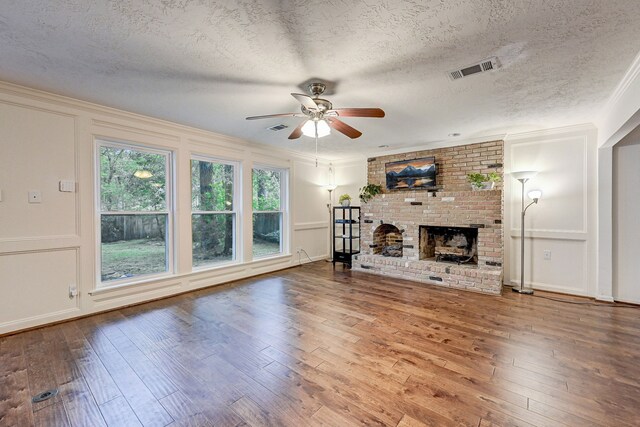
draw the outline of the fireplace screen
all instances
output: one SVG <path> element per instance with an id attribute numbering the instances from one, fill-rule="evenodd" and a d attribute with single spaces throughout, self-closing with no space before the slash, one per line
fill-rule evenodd
<path id="1" fill-rule="evenodd" d="M 453 262 L 459 264 L 477 264 L 477 250 L 478 228 L 462 227 L 419 226 L 420 240 L 420 247 L 419 256 L 421 260 L 432 260 L 446 262 Z"/>

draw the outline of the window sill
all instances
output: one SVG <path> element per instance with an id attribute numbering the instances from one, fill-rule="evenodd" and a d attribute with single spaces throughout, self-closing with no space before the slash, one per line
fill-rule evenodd
<path id="1" fill-rule="evenodd" d="M 142 286 L 146 284 L 156 283 L 176 278 L 178 276 L 174 274 L 164 274 L 160 275 L 148 276 L 140 279 L 127 282 L 121 282 L 110 285 L 103 285 L 96 288 L 87 293 L 92 296 L 97 295 L 113 292 L 138 286 Z"/>
<path id="2" fill-rule="evenodd" d="M 141 279 L 123 283 L 122 282 L 111 285 L 101 286 L 88 292 L 89 296 L 94 296 L 112 293 L 129 289 L 133 289 L 137 287 L 142 287 L 146 285 L 156 285 L 160 288 L 173 285 L 174 281 L 163 286 L 162 282 L 177 280 L 187 277 L 214 271 L 236 268 L 240 268 L 273 263 L 290 260 L 292 256 L 291 254 L 284 254 L 280 253 L 272 256 L 267 256 L 244 263 L 239 262 L 227 263 L 223 265 L 194 269 L 190 272 L 181 274 L 170 274 L 156 275 L 152 277 L 148 276 Z"/>

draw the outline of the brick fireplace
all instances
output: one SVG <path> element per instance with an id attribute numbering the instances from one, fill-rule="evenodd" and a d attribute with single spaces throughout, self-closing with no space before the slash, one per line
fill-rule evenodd
<path id="1" fill-rule="evenodd" d="M 502 175 L 503 151 L 502 140 L 484 143 L 407 153 L 368 159 L 368 182 L 379 184 L 385 188 L 385 163 L 424 157 L 435 156 L 438 166 L 437 191 L 417 190 L 386 190 L 362 206 L 362 222 L 361 226 L 362 252 L 353 260 L 353 269 L 371 273 L 417 281 L 453 288 L 500 295 L 502 284 L 503 239 L 502 230 L 503 206 L 501 182 L 492 190 L 472 191 L 466 180 L 466 174 L 470 172 L 488 172 L 497 171 Z"/>

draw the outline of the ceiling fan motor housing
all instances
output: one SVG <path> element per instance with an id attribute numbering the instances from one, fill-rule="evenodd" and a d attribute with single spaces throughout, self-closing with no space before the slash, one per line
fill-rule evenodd
<path id="1" fill-rule="evenodd" d="M 315 97 L 317 97 L 323 94 L 327 86 L 323 83 L 317 82 L 313 82 L 315 83 L 310 83 L 308 86 L 308 90 L 311 95 Z"/>

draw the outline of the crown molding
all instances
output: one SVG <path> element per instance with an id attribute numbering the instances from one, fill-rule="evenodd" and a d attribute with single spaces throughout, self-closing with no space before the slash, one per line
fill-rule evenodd
<path id="1" fill-rule="evenodd" d="M 343 165 L 353 163 L 375 157 L 380 157 L 406 153 L 420 151 L 460 146 L 495 141 L 500 141 L 504 140 L 506 134 L 502 134 L 498 134 L 474 137 L 472 138 L 460 138 L 441 140 L 429 141 L 418 145 L 400 146 L 396 148 L 384 150 L 372 150 L 360 155 L 349 156 L 339 160 L 332 160 L 335 165 Z"/>
<path id="2" fill-rule="evenodd" d="M 640 125 L 640 104 L 638 100 L 640 93 L 640 51 L 634 59 L 629 68 L 599 113 L 597 123 L 599 132 L 598 141 L 598 146 L 602 148 L 613 146 L 621 140 L 634 129 Z"/>
<path id="3" fill-rule="evenodd" d="M 574 133 L 581 133 L 597 131 L 595 124 L 591 123 L 585 123 L 581 124 L 571 125 L 554 128 L 543 129 L 519 133 L 507 134 L 504 141 L 509 143 L 538 138 L 543 138 L 565 134 Z"/>
<path id="4" fill-rule="evenodd" d="M 69 97 L 0 80 L 0 95 L 12 96 L 37 102 L 41 102 L 67 109 L 79 110 L 84 113 L 95 114 L 108 117 L 110 121 L 93 118 L 93 123 L 110 123 L 120 121 L 128 122 L 126 126 L 131 127 L 130 123 L 134 121 L 136 125 L 163 131 L 166 137 L 178 138 L 186 135 L 190 139 L 196 139 L 201 143 L 226 144 L 237 150 L 245 150 L 272 157 L 285 156 L 289 158 L 315 162 L 317 156 L 272 146 L 267 144 L 246 140 L 177 123 L 98 104 Z M 327 164 L 331 161 L 318 155 L 317 159 L 319 163 Z M 113 125 L 123 126 L 120 122 Z"/>
<path id="5" fill-rule="evenodd" d="M 602 117 L 606 117 L 608 113 L 612 112 L 614 110 L 615 106 L 629 89 L 636 80 L 640 78 L 640 51 L 634 59 L 634 60 L 622 79 L 606 102 L 599 115 Z"/>

